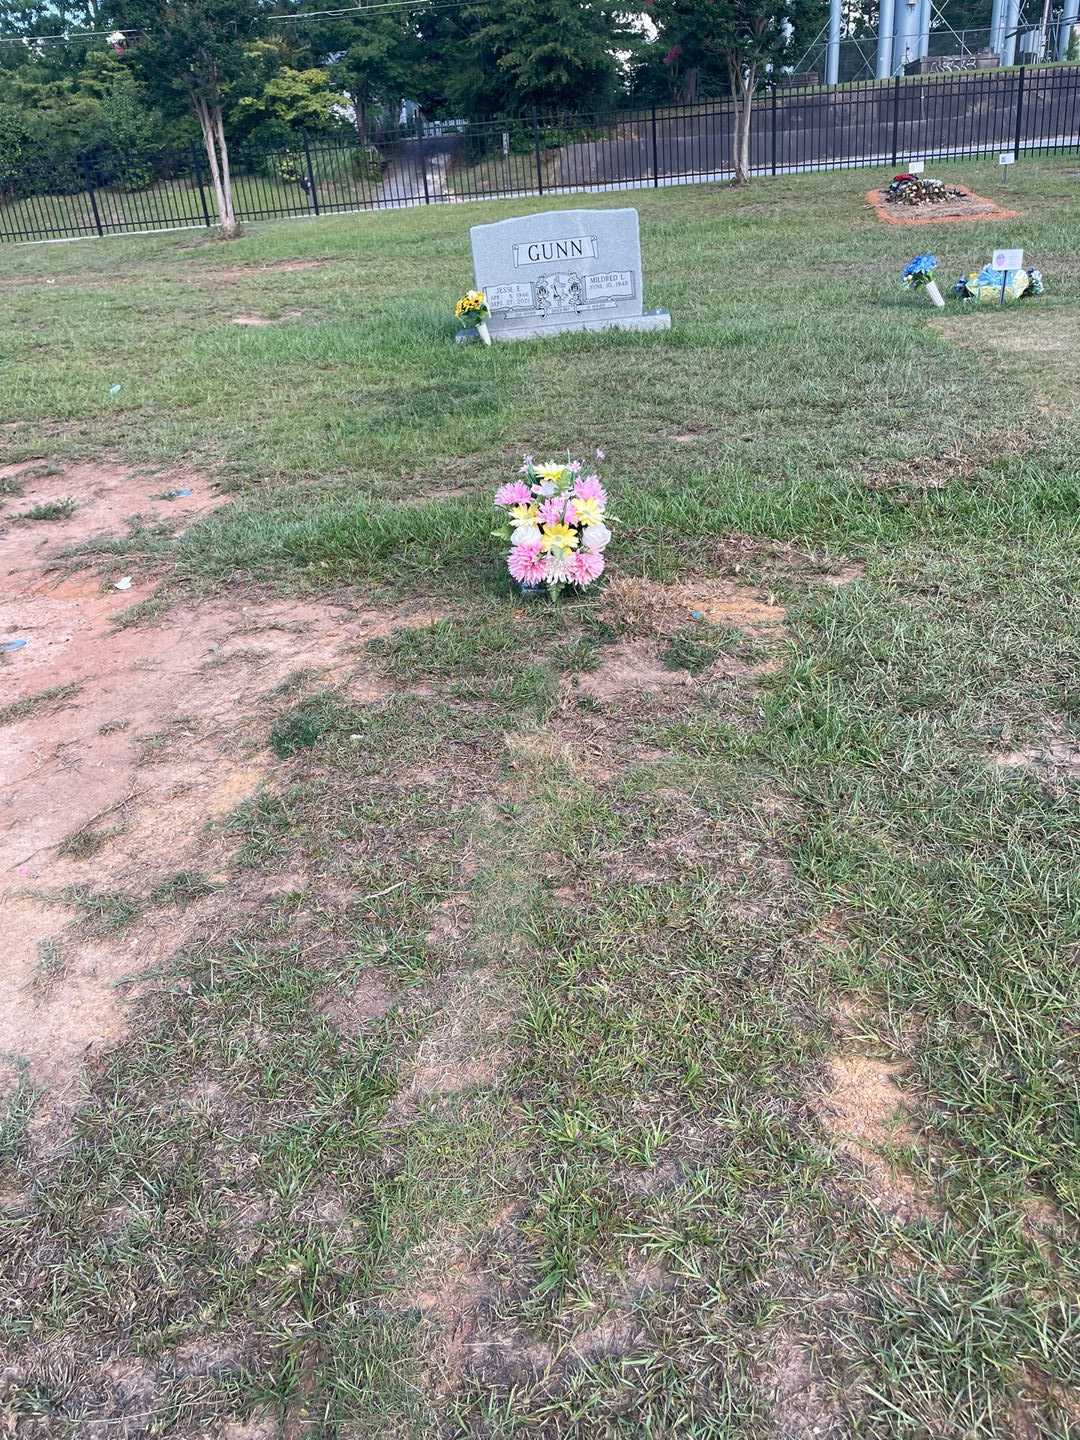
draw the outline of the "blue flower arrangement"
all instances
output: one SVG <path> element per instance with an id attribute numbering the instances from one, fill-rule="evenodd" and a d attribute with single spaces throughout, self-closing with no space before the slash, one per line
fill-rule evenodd
<path id="1" fill-rule="evenodd" d="M 917 289 L 934 281 L 937 264 L 937 257 L 931 254 L 921 254 L 914 257 L 903 270 L 901 280 L 902 287 L 910 289 Z"/>

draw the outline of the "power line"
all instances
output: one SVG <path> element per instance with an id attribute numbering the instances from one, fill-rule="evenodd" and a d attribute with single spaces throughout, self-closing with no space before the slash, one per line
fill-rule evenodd
<path id="1" fill-rule="evenodd" d="M 423 12 L 462 8 L 466 5 L 475 4 L 478 0 L 375 0 L 375 2 L 319 11 L 285 12 L 266 15 L 264 19 L 274 21 L 290 21 L 341 16 L 359 13 L 383 13 L 419 10 Z M 157 32 L 133 29 L 123 30 L 118 29 L 108 30 L 69 31 L 43 35 L 37 34 L 0 36 L 0 43 L 23 45 L 30 47 L 38 43 L 53 42 L 69 43 L 81 40 L 107 37 L 121 33 L 126 39 Z"/>

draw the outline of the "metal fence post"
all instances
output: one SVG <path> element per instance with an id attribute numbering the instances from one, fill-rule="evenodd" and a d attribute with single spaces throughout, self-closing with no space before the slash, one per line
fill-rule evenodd
<path id="1" fill-rule="evenodd" d="M 418 150 L 418 161 L 422 176 L 425 206 L 430 204 L 430 198 L 428 172 L 423 146 L 424 134 L 422 117 L 417 111 L 416 118 Z"/>
<path id="2" fill-rule="evenodd" d="M 320 216 L 320 208 L 307 132 L 302 136 L 309 190 L 309 198 L 316 216 Z"/>
<path id="3" fill-rule="evenodd" d="M 653 106 L 651 112 L 651 133 L 652 151 L 653 181 L 654 189 L 658 187 L 659 179 L 657 124 L 657 116 L 656 107 Z"/>
<path id="4" fill-rule="evenodd" d="M 771 121 L 770 148 L 770 173 L 774 178 L 777 173 L 777 138 L 778 116 L 777 87 L 774 79 L 771 91 L 770 113 Z"/>
<path id="5" fill-rule="evenodd" d="M 541 136 L 537 113 L 535 107 L 532 113 L 534 137 L 535 161 L 537 181 L 537 193 L 542 196 L 544 192 L 541 141 Z"/>
<path id="6" fill-rule="evenodd" d="M 212 225 L 203 182 L 202 171 L 197 149 L 193 143 L 190 147 L 194 179 L 197 183 L 204 221 L 207 228 Z"/>
<path id="7" fill-rule="evenodd" d="M 1021 145 L 1025 84 L 1025 66 L 1021 65 L 1019 69 L 1018 80 L 1015 123 L 1014 144 L 1014 154 L 1018 160 Z"/>
<path id="8" fill-rule="evenodd" d="M 897 164 L 898 158 L 898 139 L 901 79 L 898 73 L 894 81 L 893 100 L 892 135 L 892 158 L 891 163 L 894 168 Z"/>
<path id="9" fill-rule="evenodd" d="M 87 161 L 83 158 L 82 166 L 87 193 L 96 230 L 99 237 L 103 237 L 105 233 L 98 205 L 89 165 Z"/>

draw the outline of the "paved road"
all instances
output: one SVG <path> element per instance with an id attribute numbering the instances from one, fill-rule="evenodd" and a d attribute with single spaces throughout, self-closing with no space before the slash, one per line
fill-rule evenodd
<path id="1" fill-rule="evenodd" d="M 447 191 L 446 172 L 453 153 L 460 140 L 455 136 L 400 141 L 389 147 L 390 157 L 381 181 L 375 188 L 372 201 L 373 208 L 406 208 L 417 205 L 449 201 L 458 198 Z"/>

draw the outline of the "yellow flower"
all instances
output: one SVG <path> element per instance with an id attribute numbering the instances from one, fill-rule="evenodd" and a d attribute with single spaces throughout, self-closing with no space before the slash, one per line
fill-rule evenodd
<path id="1" fill-rule="evenodd" d="M 589 498 L 576 498 L 572 501 L 577 523 L 583 526 L 601 523 L 604 515 L 597 500 Z"/>
<path id="2" fill-rule="evenodd" d="M 476 309 L 482 307 L 485 303 L 485 296 L 483 291 L 477 290 L 468 291 L 466 297 Z"/>
<path id="3" fill-rule="evenodd" d="M 560 479 L 566 467 L 560 464 L 550 463 L 534 467 L 535 472 L 542 480 L 554 482 Z"/>
<path id="4" fill-rule="evenodd" d="M 575 530 L 570 526 L 562 522 L 554 524 L 549 524 L 543 528 L 541 547 L 544 552 L 554 551 L 558 554 L 564 554 L 576 548 L 578 544 L 578 538 Z"/>
<path id="5" fill-rule="evenodd" d="M 509 512 L 511 517 L 517 524 L 521 524 L 536 520 L 539 512 L 535 504 L 519 504 L 512 507 Z"/>

